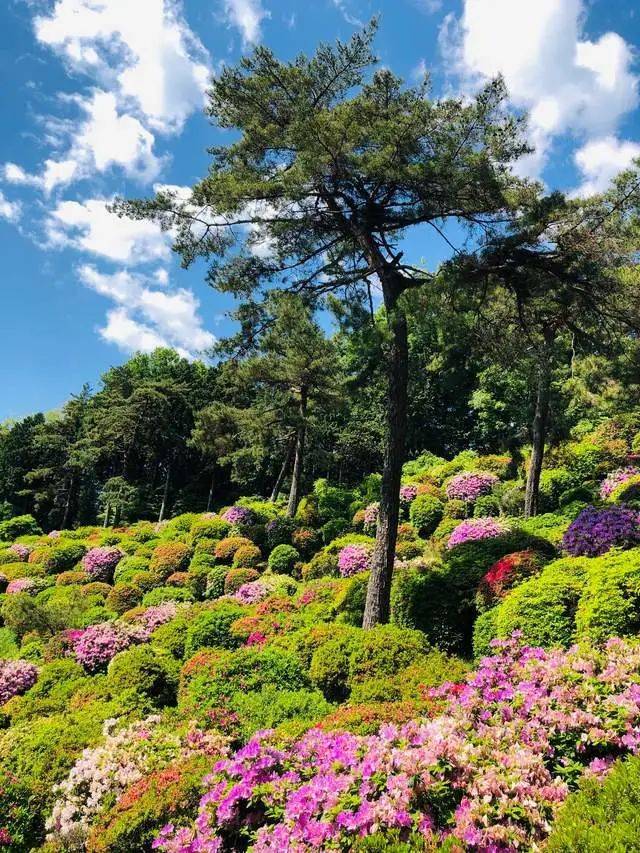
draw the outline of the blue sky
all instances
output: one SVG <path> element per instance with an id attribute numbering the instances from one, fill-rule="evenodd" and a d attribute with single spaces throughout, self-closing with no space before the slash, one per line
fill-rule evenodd
<path id="1" fill-rule="evenodd" d="M 625 0 L 252 0 L 5 0 L 0 11 L 3 134 L 0 138 L 0 249 L 3 255 L 0 294 L 0 420 L 57 407 L 86 381 L 95 385 L 103 371 L 136 350 L 171 344 L 191 358 L 229 329 L 230 302 L 204 285 L 202 265 L 184 272 L 171 255 L 167 237 L 150 224 L 116 220 L 104 208 L 113 195 L 138 196 L 151 194 L 155 185 L 189 186 L 206 172 L 206 148 L 226 138 L 203 116 L 203 91 L 211 74 L 258 43 L 267 44 L 284 58 L 311 51 L 319 39 L 345 38 L 374 14 L 381 15 L 377 49 L 381 62 L 410 80 L 429 69 L 436 94 L 471 92 L 499 70 L 504 74 L 515 107 L 530 112 L 530 135 L 537 152 L 518 167 L 550 185 L 578 194 L 601 190 L 613 175 L 640 155 L 639 74 L 640 12 Z M 447 247 L 435 235 L 420 234 L 407 245 L 415 261 L 433 267 L 447 255 Z"/>

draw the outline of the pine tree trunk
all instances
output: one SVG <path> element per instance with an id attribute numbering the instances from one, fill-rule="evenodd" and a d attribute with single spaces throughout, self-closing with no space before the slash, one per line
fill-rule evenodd
<path id="1" fill-rule="evenodd" d="M 399 305 L 396 293 L 387 291 L 383 281 L 383 291 L 390 335 L 390 344 L 387 359 L 387 417 L 384 462 L 376 540 L 367 592 L 363 624 L 363 628 L 370 628 L 389 621 L 391 589 L 399 515 L 399 496 L 402 468 L 405 456 L 407 404 L 408 360 L 408 344 L 406 316 Z"/>
<path id="2" fill-rule="evenodd" d="M 296 437 L 294 463 L 293 468 L 291 485 L 287 509 L 287 516 L 293 517 L 297 509 L 299 498 L 300 485 L 303 467 L 306 432 L 307 390 L 303 388 L 300 395 L 299 416 L 300 420 Z"/>
<path id="3" fill-rule="evenodd" d="M 158 519 L 158 523 L 162 522 L 164 518 L 167 506 L 168 497 L 169 489 L 171 468 L 171 464 L 169 462 L 167 466 L 164 485 L 163 496 Z"/>
<path id="4" fill-rule="evenodd" d="M 206 508 L 207 513 L 211 511 L 211 507 L 213 502 L 213 497 L 215 481 L 215 472 L 212 472 L 210 483 Z"/>
<path id="5" fill-rule="evenodd" d="M 554 339 L 548 338 L 538 370 L 538 379 L 535 410 L 532 425 L 532 449 L 526 485 L 524 515 L 528 518 L 536 515 L 538 511 L 540 479 L 543 465 L 548 420 L 551 377 L 551 347 Z"/>
<path id="6" fill-rule="evenodd" d="M 109 521 L 111 508 L 109 502 L 106 503 L 105 510 L 103 525 L 103 529 L 109 526 Z"/>
<path id="7" fill-rule="evenodd" d="M 270 499 L 272 503 L 276 501 L 280 493 L 285 476 L 290 463 L 293 449 L 293 442 L 289 441 L 286 454 L 276 480 L 274 484 Z"/>
<path id="8" fill-rule="evenodd" d="M 61 524 L 61 529 L 68 529 L 70 515 L 71 513 L 71 505 L 73 493 L 74 484 L 74 479 L 75 478 L 71 477 L 69 482 L 62 521 Z"/>

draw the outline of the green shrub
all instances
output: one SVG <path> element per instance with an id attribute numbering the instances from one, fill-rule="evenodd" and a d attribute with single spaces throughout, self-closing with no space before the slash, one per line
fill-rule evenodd
<path id="1" fill-rule="evenodd" d="M 57 586 L 80 585 L 89 582 L 89 577 L 86 572 L 80 570 L 76 571 L 71 570 L 62 572 L 56 576 L 55 582 Z"/>
<path id="2" fill-rule="evenodd" d="M 231 536 L 219 541 L 215 549 L 215 557 L 221 562 L 228 564 L 232 563 L 236 551 L 243 547 L 253 546 L 251 540 L 241 536 Z"/>
<path id="3" fill-rule="evenodd" d="M 175 704 L 177 694 L 179 666 L 175 660 L 168 655 L 161 655 L 153 648 L 147 645 L 139 645 L 118 653 L 109 664 L 107 675 L 108 687 L 117 694 L 132 689 L 148 698 L 157 707 Z"/>
<path id="4" fill-rule="evenodd" d="M 225 594 L 230 595 L 238 591 L 239 588 L 245 584 L 257 580 L 260 576 L 256 570 L 251 568 L 233 568 L 225 575 L 224 590 Z"/>
<path id="5" fill-rule="evenodd" d="M 331 486 L 326 479 L 319 479 L 314 482 L 313 493 L 321 520 L 325 522 L 333 519 L 344 518 L 348 516 L 350 508 L 355 496 L 353 491 L 339 486 Z"/>
<path id="6" fill-rule="evenodd" d="M 425 569 L 410 569 L 397 573 L 392 589 L 392 620 L 396 625 L 423 630 L 431 643 L 445 651 L 465 654 L 469 654 L 472 647 L 473 625 L 477 614 L 476 593 L 479 582 L 490 567 L 504 555 L 522 550 L 532 550 L 546 559 L 553 554 L 554 548 L 545 540 L 516 530 L 499 537 L 465 543 L 445 552 L 441 562 Z"/>
<path id="7" fill-rule="evenodd" d="M 499 499 L 494 495 L 485 495 L 478 498 L 474 504 L 473 513 L 473 517 L 481 517 L 496 516 L 500 515 L 501 508 Z"/>
<path id="8" fill-rule="evenodd" d="M 310 688 L 309 679 L 299 659 L 294 654 L 268 648 L 243 647 L 233 652 L 225 651 L 203 650 L 185 663 L 182 669 L 179 694 L 179 708 L 188 714 L 206 715 L 207 710 L 228 707 L 232 696 L 240 692 L 245 694 L 261 690 L 268 685 L 278 690 L 296 691 Z"/>
<path id="9" fill-rule="evenodd" d="M 185 602 L 190 602 L 194 601 L 194 597 L 191 591 L 187 588 L 165 586 L 161 586 L 152 589 L 144 594 L 141 603 L 145 606 L 154 606 L 168 601 Z"/>
<path id="10" fill-rule="evenodd" d="M 495 608 L 480 613 L 474 625 L 473 634 L 473 654 L 476 659 L 491 653 L 491 641 L 497 637 L 497 628 L 495 619 L 496 613 Z"/>
<path id="11" fill-rule="evenodd" d="M 260 549 L 256 546 L 252 544 L 240 547 L 235 552 L 232 565 L 234 569 L 246 569 L 253 568 L 259 564 L 262 558 Z"/>
<path id="12" fill-rule="evenodd" d="M 201 538 L 195 544 L 194 555 L 194 559 L 204 556 L 214 558 L 215 560 L 215 550 L 217 545 L 220 540 L 215 539 Z"/>
<path id="13" fill-rule="evenodd" d="M 0 767 L 0 828 L 8 834 L 9 841 L 3 841 L 3 848 L 6 853 L 18 853 L 38 848 L 44 836 L 44 817 L 40 810 L 32 789 L 24 780 Z"/>
<path id="14" fill-rule="evenodd" d="M 517 630 L 522 631 L 526 642 L 534 645 L 549 646 L 557 645 L 568 646 L 575 640 L 575 615 L 581 595 L 586 585 L 589 571 L 589 558 L 565 558 L 549 564 L 538 577 L 532 578 L 513 589 L 492 612 L 492 616 L 479 620 L 478 636 L 474 644 L 479 651 L 485 650 L 490 631 L 495 630 L 494 636 L 505 638 Z"/>
<path id="15" fill-rule="evenodd" d="M 187 545 L 177 542 L 169 542 L 158 545 L 154 550 L 149 566 L 149 570 L 158 581 L 162 582 L 173 573 L 187 568 L 191 555 L 191 550 Z"/>
<path id="16" fill-rule="evenodd" d="M 71 542 L 57 541 L 55 545 L 51 548 L 43 563 L 46 571 L 50 574 L 56 574 L 63 571 L 72 569 L 82 558 L 86 552 L 87 548 L 82 544 L 78 542 Z"/>
<path id="17" fill-rule="evenodd" d="M 138 572 L 146 572 L 149 565 L 149 560 L 145 558 L 137 556 L 126 556 L 120 560 L 115 569 L 114 576 L 114 584 L 121 583 L 130 583 Z"/>
<path id="18" fill-rule="evenodd" d="M 618 763 L 603 781 L 584 779 L 579 791 L 569 796 L 557 815 L 545 848 L 550 853 L 621 853 L 640 850 L 640 758 L 633 757 Z"/>
<path id="19" fill-rule="evenodd" d="M 123 583 L 116 583 L 107 596 L 105 604 L 108 609 L 119 615 L 131 609 L 140 603 L 142 598 L 143 594 L 139 587 L 131 584 Z"/>
<path id="20" fill-rule="evenodd" d="M 230 705 L 239 718 L 243 735 L 249 737 L 258 730 L 274 728 L 288 721 L 294 720 L 306 729 L 318 722 L 332 710 L 332 706 L 326 700 L 320 691 L 305 689 L 280 689 L 272 684 L 266 684 L 258 691 L 240 691 L 232 695 Z"/>
<path id="21" fill-rule="evenodd" d="M 9 627 L 0 627 L 0 660 L 18 657 L 19 648 L 16 635 Z"/>
<path id="22" fill-rule="evenodd" d="M 291 544 L 291 538 L 296 527 L 295 520 L 286 516 L 279 516 L 267 524 L 266 529 L 266 544 L 269 549 L 273 549 L 279 545 L 286 544 Z"/>
<path id="23" fill-rule="evenodd" d="M 324 544 L 328 544 L 336 538 L 347 532 L 351 526 L 350 521 L 346 518 L 334 518 L 336 519 L 331 519 L 322 526 L 321 533 Z"/>
<path id="24" fill-rule="evenodd" d="M 218 598 L 224 595 L 224 589 L 226 576 L 229 570 L 227 566 L 222 565 L 212 567 L 208 573 L 205 591 L 205 598 L 209 600 Z"/>
<path id="25" fill-rule="evenodd" d="M 575 616 L 576 638 L 596 644 L 602 643 L 614 636 L 634 636 L 640 633 L 640 548 L 625 553 L 610 555 L 589 561 L 586 584 L 581 594 Z"/>
<path id="26" fill-rule="evenodd" d="M 219 540 L 227 536 L 230 528 L 230 524 L 219 516 L 202 517 L 194 521 L 190 528 L 191 540 L 194 544 L 203 539 L 215 540 Z"/>
<path id="27" fill-rule="evenodd" d="M 444 504 L 444 512 L 443 517 L 446 519 L 453 519 L 460 520 L 465 518 L 467 514 L 467 505 L 465 501 L 458 499 L 449 499 Z"/>
<path id="28" fill-rule="evenodd" d="M 46 636 L 52 633 L 51 621 L 45 608 L 39 605 L 29 594 L 19 593 L 4 597 L 0 611 L 4 625 L 8 628 L 19 638 L 31 631 L 37 631 L 41 636 Z"/>
<path id="29" fill-rule="evenodd" d="M 244 614 L 243 608 L 231 602 L 221 602 L 210 609 L 202 611 L 192 618 L 189 623 L 185 640 L 185 657 L 190 657 L 200 648 L 207 647 L 225 649 L 233 649 L 237 647 L 238 642 L 230 630 L 231 625 Z"/>
<path id="30" fill-rule="evenodd" d="M 185 613 L 180 613 L 173 619 L 157 628 L 153 633 L 151 641 L 153 647 L 169 652 L 175 659 L 182 660 L 185 656 L 185 648 L 187 632 L 192 616 L 189 612 Z"/>
<path id="31" fill-rule="evenodd" d="M 421 535 L 427 537 L 433 533 L 442 519 L 444 512 L 444 503 L 434 496 L 429 494 L 418 494 L 411 504 L 409 516 L 412 524 Z"/>
<path id="32" fill-rule="evenodd" d="M 280 544 L 275 547 L 269 556 L 268 561 L 268 567 L 270 571 L 276 574 L 293 574 L 296 564 L 300 559 L 300 554 L 293 546 L 285 544 Z"/>
<path id="33" fill-rule="evenodd" d="M 20 516 L 16 516 L 8 520 L 0 522 L 0 541 L 13 541 L 19 537 L 31 535 L 41 535 L 42 531 L 35 519 L 30 514 Z"/>
<path id="34" fill-rule="evenodd" d="M 640 475 L 635 475 L 618 486 L 612 491 L 608 499 L 609 501 L 630 504 L 636 504 L 640 498 Z"/>
<path id="35" fill-rule="evenodd" d="M 539 503 L 539 508 L 541 513 L 553 511 L 559 506 L 560 496 L 562 494 L 575 485 L 579 484 L 580 478 L 565 468 L 550 468 L 542 471 L 540 478 Z"/>
<path id="36" fill-rule="evenodd" d="M 340 634 L 323 642 L 313 653 L 309 668 L 309 676 L 314 686 L 321 690 L 328 701 L 341 702 L 347 699 L 349 694 L 348 686 L 350 657 L 352 649 L 353 633 Z"/>
<path id="37" fill-rule="evenodd" d="M 358 627 L 362 626 L 366 599 L 367 587 L 369 578 L 368 574 L 362 574 L 348 579 L 343 582 L 341 591 L 335 599 L 335 611 L 338 622 Z"/>

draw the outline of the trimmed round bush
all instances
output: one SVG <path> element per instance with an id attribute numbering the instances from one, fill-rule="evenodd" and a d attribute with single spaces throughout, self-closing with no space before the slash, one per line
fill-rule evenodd
<path id="1" fill-rule="evenodd" d="M 458 546 L 471 542 L 499 537 L 505 535 L 508 531 L 507 525 L 490 517 L 481 517 L 466 520 L 457 525 L 451 533 L 447 543 L 447 548 L 452 549 Z"/>
<path id="2" fill-rule="evenodd" d="M 122 551 L 115 547 L 103 546 L 90 549 L 83 558 L 82 563 L 85 572 L 89 575 L 92 580 L 96 581 L 109 583 L 113 578 L 115 569 L 123 555 Z"/>
<path id="3" fill-rule="evenodd" d="M 371 566 L 371 548 L 365 545 L 351 544 L 344 547 L 340 552 L 338 558 L 338 569 L 342 577 L 349 577 L 369 570 Z"/>
<path id="4" fill-rule="evenodd" d="M 149 564 L 149 560 L 145 558 L 137 556 L 125 556 L 118 564 L 115 570 L 113 579 L 114 583 L 130 583 L 138 572 L 143 572 L 147 571 Z"/>
<path id="5" fill-rule="evenodd" d="M 268 549 L 273 549 L 280 545 L 287 545 L 291 544 L 291 538 L 296 526 L 296 522 L 287 516 L 280 516 L 267 522 L 265 529 L 266 541 Z"/>
<path id="6" fill-rule="evenodd" d="M 143 594 L 140 588 L 131 584 L 119 583 L 112 588 L 106 598 L 106 605 L 108 609 L 119 615 L 131 609 L 140 603 Z"/>
<path id="7" fill-rule="evenodd" d="M 36 683 L 38 676 L 38 668 L 32 663 L 26 660 L 0 660 L 0 707 L 10 699 L 15 696 L 21 695 L 26 692 Z"/>
<path id="8" fill-rule="evenodd" d="M 613 547 L 628 548 L 640 542 L 640 520 L 637 511 L 621 506 L 615 506 L 598 509 L 590 505 L 582 511 L 570 525 L 563 538 L 562 545 L 563 549 L 573 556 L 601 556 Z"/>
<path id="9" fill-rule="evenodd" d="M 307 559 L 321 544 L 320 536 L 317 531 L 309 528 L 298 528 L 292 535 L 291 541 L 293 546 L 298 550 L 303 558 Z"/>
<path id="10" fill-rule="evenodd" d="M 214 607 L 216 609 L 206 610 L 196 615 L 189 621 L 185 643 L 185 657 L 189 658 L 199 649 L 205 647 L 225 649 L 235 649 L 239 643 L 230 630 L 232 624 L 245 613 L 244 608 L 232 602 L 221 602 Z"/>
<path id="11" fill-rule="evenodd" d="M 224 592 L 228 595 L 236 593 L 240 587 L 247 583 L 257 580 L 260 576 L 256 570 L 251 568 L 232 568 L 226 573 L 224 584 Z"/>
<path id="12" fill-rule="evenodd" d="M 177 542 L 159 544 L 154 550 L 149 566 L 149 571 L 160 581 L 164 582 L 169 576 L 175 572 L 187 569 L 191 555 L 191 550 L 187 545 Z"/>
<path id="13" fill-rule="evenodd" d="M 221 517 L 222 519 L 232 525 L 252 525 L 255 521 L 255 516 L 252 510 L 242 506 L 232 506 L 223 513 Z"/>
<path id="14" fill-rule="evenodd" d="M 484 495 L 487 495 L 498 482 L 498 478 L 496 475 L 486 471 L 467 471 L 454 475 L 447 483 L 445 489 L 447 498 L 451 500 L 453 499 L 462 500 L 466 502 L 472 502 Z"/>
<path id="15" fill-rule="evenodd" d="M 78 542 L 66 542 L 60 541 L 52 548 L 51 548 L 43 563 L 46 571 L 50 574 L 55 574 L 72 569 L 81 561 L 87 550 L 86 546 Z"/>
<path id="16" fill-rule="evenodd" d="M 290 575 L 294 574 L 296 564 L 300 559 L 300 554 L 293 546 L 285 544 L 280 544 L 275 547 L 269 556 L 268 561 L 268 569 L 275 574 L 285 574 Z"/>
<path id="17" fill-rule="evenodd" d="M 239 536 L 232 536 L 219 541 L 215 549 L 215 556 L 220 562 L 231 564 L 237 550 L 243 547 L 254 545 L 249 538 Z"/>
<path id="18" fill-rule="evenodd" d="M 153 588 L 144 594 L 142 601 L 143 606 L 155 606 L 169 601 L 182 602 L 191 602 L 195 599 L 192 593 L 188 588 L 173 587 L 169 586 L 161 586 Z"/>
<path id="19" fill-rule="evenodd" d="M 195 543 L 202 539 L 210 539 L 219 540 L 223 538 L 228 534 L 230 527 L 229 522 L 216 515 L 205 516 L 193 522 L 190 532 L 191 536 L 191 541 Z"/>
<path id="20" fill-rule="evenodd" d="M 227 566 L 222 565 L 213 567 L 208 571 L 204 596 L 207 599 L 215 599 L 221 597 L 224 593 L 225 579 L 229 570 Z"/>
<path id="21" fill-rule="evenodd" d="M 260 549 L 256 546 L 252 544 L 242 546 L 235 551 L 232 564 L 234 569 L 243 568 L 252 568 L 258 565 L 262 558 Z"/>
<path id="22" fill-rule="evenodd" d="M 444 506 L 441 500 L 430 494 L 418 494 L 411 504 L 409 515 L 412 524 L 421 535 L 427 537 L 433 533 L 442 519 L 444 512 Z"/>
<path id="23" fill-rule="evenodd" d="M 161 655 L 147 644 L 131 648 L 116 655 L 108 666 L 107 675 L 107 683 L 112 690 L 117 693 L 133 689 L 151 700 L 156 707 L 161 707 L 175 703 L 178 684 L 178 666 L 174 660 L 167 655 Z"/>
<path id="24" fill-rule="evenodd" d="M 42 535 L 42 530 L 32 515 L 27 514 L 20 516 L 16 516 L 10 519 L 0 522 L 0 541 L 11 541 L 21 536 Z"/>

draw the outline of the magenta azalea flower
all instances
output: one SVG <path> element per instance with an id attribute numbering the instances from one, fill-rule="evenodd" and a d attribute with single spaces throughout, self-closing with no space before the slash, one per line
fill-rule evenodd
<path id="1" fill-rule="evenodd" d="M 487 517 L 483 518 L 474 518 L 463 521 L 455 527 L 449 538 L 447 545 L 449 549 L 468 542 L 492 538 L 502 535 L 508 532 L 508 527 L 503 523 L 492 517 Z"/>
<path id="2" fill-rule="evenodd" d="M 31 688 L 36 682 L 38 675 L 38 668 L 30 662 L 23 660 L 0 660 L 0 707 L 14 696 L 21 695 Z"/>
<path id="3" fill-rule="evenodd" d="M 113 659 L 117 653 L 126 649 L 133 643 L 144 637 L 132 628 L 126 628 L 118 623 L 107 622 L 92 625 L 85 629 L 80 636 L 75 639 L 73 644 L 76 658 L 81 665 L 89 672 L 94 672 L 103 668 Z"/>
<path id="4" fill-rule="evenodd" d="M 640 470 L 632 466 L 618 469 L 610 473 L 600 485 L 600 495 L 602 499 L 608 498 L 616 488 L 639 474 Z"/>
<path id="5" fill-rule="evenodd" d="M 471 502 L 484 495 L 490 493 L 493 487 L 498 481 L 498 477 L 490 472 L 480 471 L 474 472 L 463 472 L 452 477 L 448 482 L 446 486 L 446 494 L 449 499 L 456 499 Z"/>
<path id="6" fill-rule="evenodd" d="M 342 577 L 349 577 L 370 569 L 371 551 L 369 546 L 357 544 L 345 546 L 340 552 L 338 559 L 338 568 Z"/>
<path id="7" fill-rule="evenodd" d="M 7 594 L 29 593 L 30 594 L 36 590 L 37 586 L 36 582 L 33 578 L 27 577 L 13 580 L 8 585 L 6 591 Z"/>
<path id="8" fill-rule="evenodd" d="M 250 509 L 240 506 L 233 506 L 228 509 L 225 512 L 221 517 L 230 524 L 239 524 L 248 525 L 253 523 L 254 519 L 254 514 Z"/>
<path id="9" fill-rule="evenodd" d="M 82 562 L 84 568 L 88 575 L 95 581 L 111 582 L 113 578 L 113 574 L 116 567 L 123 555 L 119 549 L 114 547 L 96 547 L 88 551 L 85 555 Z"/>

